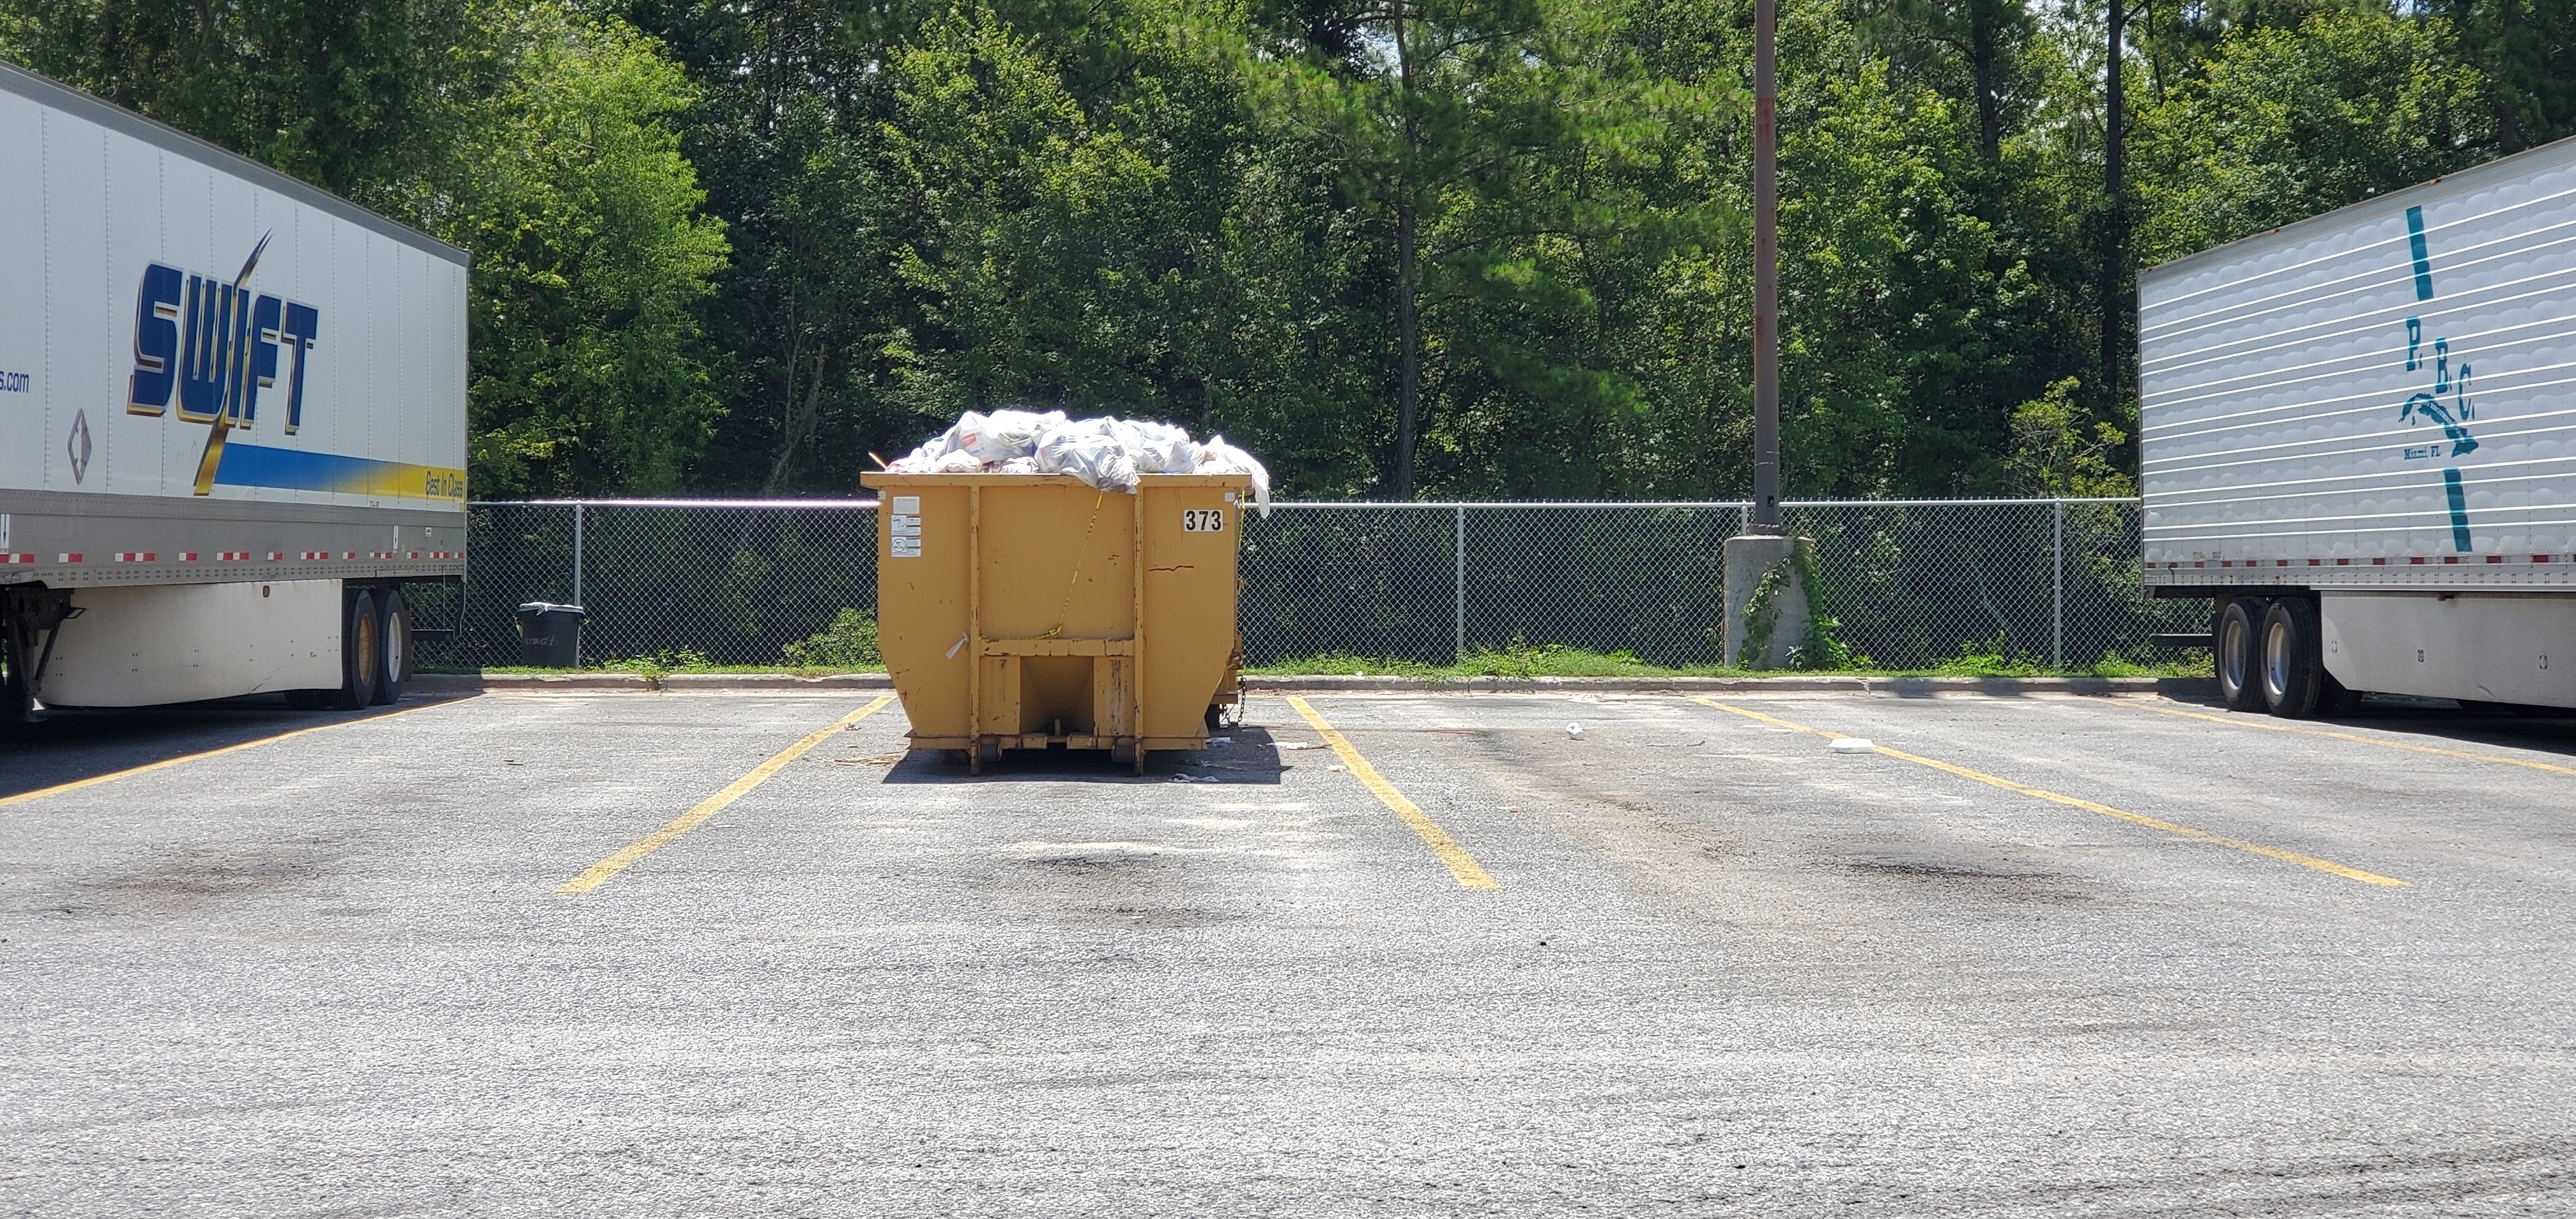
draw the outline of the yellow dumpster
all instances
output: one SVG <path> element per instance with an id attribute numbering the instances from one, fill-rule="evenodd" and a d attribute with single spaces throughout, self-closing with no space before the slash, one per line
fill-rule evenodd
<path id="1" fill-rule="evenodd" d="M 965 750 L 974 769 L 1007 749 L 1107 749 L 1142 774 L 1147 749 L 1202 749 L 1218 704 L 1238 698 L 1237 541 L 1249 476 L 1233 474 L 1141 475 L 1138 494 L 1098 491 L 1067 475 L 875 473 L 862 477 L 880 495 L 878 609 L 880 647 L 908 718 L 913 747 Z"/>

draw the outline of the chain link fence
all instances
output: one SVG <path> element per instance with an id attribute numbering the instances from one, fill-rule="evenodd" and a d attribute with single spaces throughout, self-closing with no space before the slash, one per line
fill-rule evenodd
<path id="1" fill-rule="evenodd" d="M 1248 514 L 1244 525 L 1240 625 L 1253 665 L 1331 654 L 1445 665 L 1469 653 L 1560 645 L 1673 666 L 1721 664 L 1724 539 L 1743 531 L 1744 503 L 1413 504 L 1278 504 L 1268 519 Z M 585 661 L 659 657 L 738 665 L 778 664 L 786 645 L 823 631 L 844 607 L 874 613 L 875 515 L 870 501 L 589 501 L 472 504 L 471 575 L 458 592 L 424 592 L 417 609 L 423 625 L 455 624 L 451 636 L 423 641 L 423 660 L 448 667 L 516 664 L 515 606 L 540 599 L 586 606 Z M 2203 628 L 2204 604 L 2146 598 L 2138 588 L 2139 504 L 2133 500 L 1787 502 L 1782 516 L 1790 534 L 1814 539 L 1816 609 L 1858 664 L 1887 669 L 1927 668 L 1964 655 L 2061 668 L 2150 659 L 2148 635 Z"/>

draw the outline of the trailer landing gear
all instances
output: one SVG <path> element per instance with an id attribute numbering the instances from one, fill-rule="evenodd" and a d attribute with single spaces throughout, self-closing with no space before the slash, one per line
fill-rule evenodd
<path id="1" fill-rule="evenodd" d="M 30 719 L 55 634 L 62 623 L 80 612 L 70 605 L 71 591 L 39 588 L 0 589 L 0 732 L 10 731 Z"/>

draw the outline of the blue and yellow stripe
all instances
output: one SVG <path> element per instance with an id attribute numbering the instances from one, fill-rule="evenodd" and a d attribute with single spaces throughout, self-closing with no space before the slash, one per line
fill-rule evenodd
<path id="1" fill-rule="evenodd" d="M 461 470 L 235 443 L 223 445 L 213 482 L 217 485 L 287 489 L 389 498 L 405 498 L 462 501 L 466 495 L 464 474 Z"/>

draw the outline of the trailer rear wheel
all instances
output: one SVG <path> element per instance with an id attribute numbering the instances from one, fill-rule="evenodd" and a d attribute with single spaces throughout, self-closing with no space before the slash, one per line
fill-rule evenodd
<path id="1" fill-rule="evenodd" d="M 2315 713 L 2324 677 L 2318 617 L 2315 606 L 2303 597 L 2293 597 L 2274 602 L 2263 618 L 2261 688 L 2264 707 L 2274 715 L 2289 718 L 2307 718 Z"/>
<path id="2" fill-rule="evenodd" d="M 2222 699 L 2229 710 L 2248 712 L 2266 709 L 2258 672 L 2262 662 L 2259 628 L 2260 600 L 2230 597 L 2221 606 L 2213 629 L 2216 677 Z"/>
<path id="3" fill-rule="evenodd" d="M 343 657 L 343 685 L 327 695 L 330 706 L 342 710 L 361 710 L 375 701 L 382 661 L 382 623 L 374 596 L 368 590 L 356 589 L 346 594 L 344 604 Z"/>
<path id="4" fill-rule="evenodd" d="M 379 594 L 380 646 L 380 662 L 372 701 L 376 705 L 391 705 L 399 701 L 413 670 L 412 627 L 407 602 L 398 590 L 388 589 Z"/>

